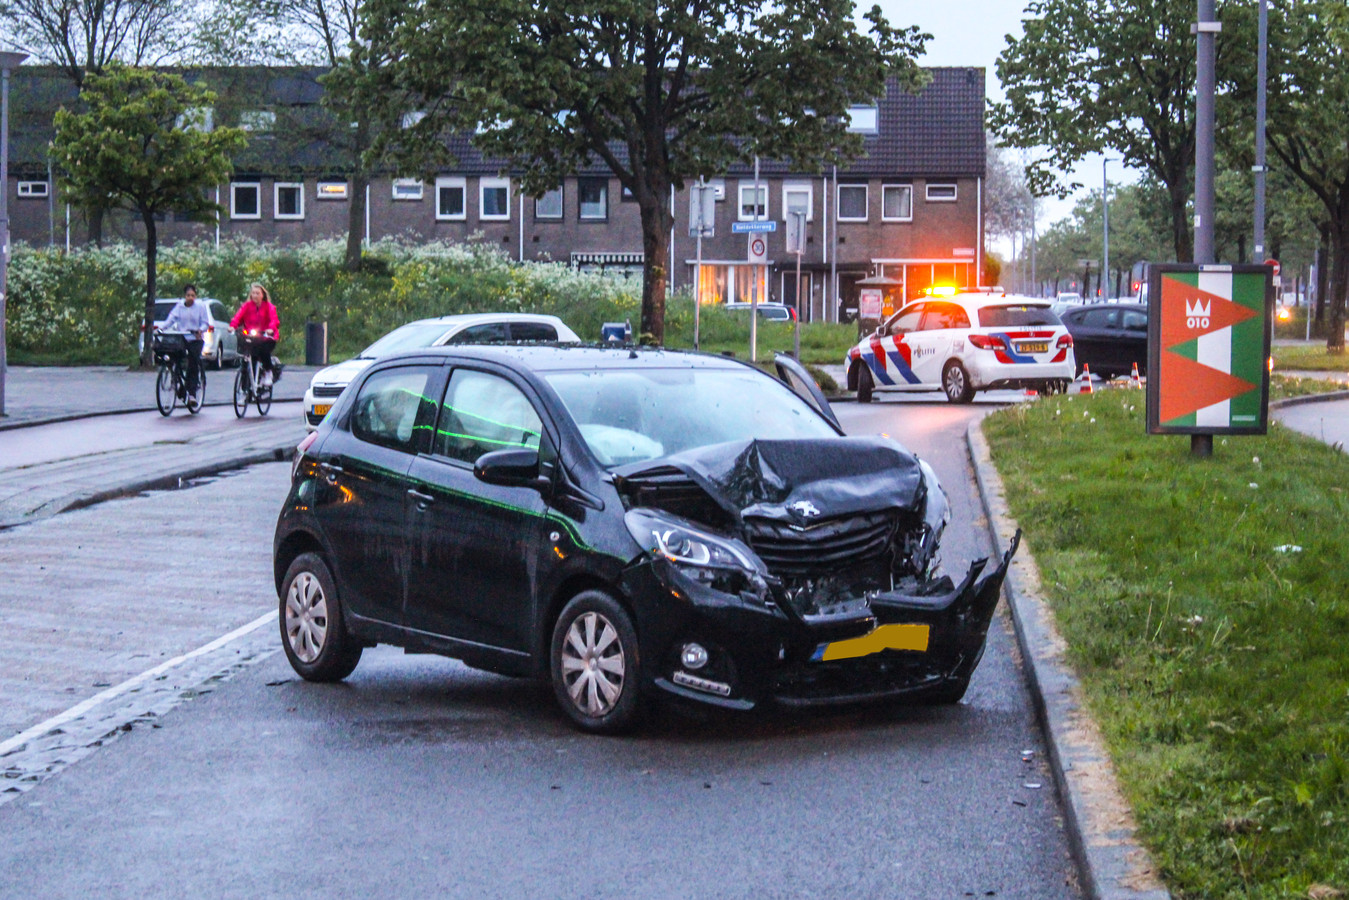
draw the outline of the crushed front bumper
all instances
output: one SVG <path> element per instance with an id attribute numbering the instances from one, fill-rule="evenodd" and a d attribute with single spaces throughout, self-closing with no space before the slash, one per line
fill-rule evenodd
<path id="1" fill-rule="evenodd" d="M 767 704 L 788 707 L 828 706 L 907 697 L 916 700 L 960 696 L 982 656 L 987 634 L 1009 563 L 1019 544 L 1020 533 L 990 572 L 987 559 L 976 560 L 958 586 L 945 578 L 918 586 L 911 592 L 898 590 L 876 593 L 818 616 L 802 616 L 785 604 L 763 604 L 697 586 L 665 567 L 645 565 L 643 575 L 657 580 L 662 598 L 639 611 L 638 618 L 650 624 L 641 634 L 644 681 L 649 688 L 682 699 L 730 709 L 748 709 Z M 682 667 L 680 651 L 687 643 L 698 643 L 708 651 L 709 661 L 694 672 Z"/>

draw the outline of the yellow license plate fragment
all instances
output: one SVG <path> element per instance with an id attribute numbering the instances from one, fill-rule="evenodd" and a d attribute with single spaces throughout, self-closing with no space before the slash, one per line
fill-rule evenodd
<path id="1" fill-rule="evenodd" d="M 860 657 L 888 650 L 901 650 L 925 652 L 929 647 L 930 626 L 923 624 L 888 624 L 879 626 L 867 635 L 852 639 L 821 644 L 812 656 L 814 661 L 830 661 Z"/>
<path id="2" fill-rule="evenodd" d="M 1023 342 L 1018 345 L 1018 352 L 1025 353 L 1043 353 L 1048 351 L 1048 342 Z"/>
<path id="3" fill-rule="evenodd" d="M 324 416 L 331 410 L 331 404 L 316 404 L 313 409 L 313 415 L 318 416 Z"/>

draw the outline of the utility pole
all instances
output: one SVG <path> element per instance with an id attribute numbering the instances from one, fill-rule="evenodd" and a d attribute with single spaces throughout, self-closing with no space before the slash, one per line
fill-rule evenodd
<path id="1" fill-rule="evenodd" d="M 750 363 L 757 362 L 757 315 L 758 293 L 758 265 L 752 262 L 750 267 L 751 285 L 750 336 Z M 756 153 L 754 164 L 754 221 L 760 221 L 760 181 L 759 158 Z"/>
<path id="2" fill-rule="evenodd" d="M 1197 0 L 1197 22 L 1193 29 L 1197 39 L 1197 63 L 1194 262 L 1201 265 L 1212 265 L 1215 261 L 1214 222 L 1214 144 L 1216 77 L 1216 39 L 1222 24 L 1216 20 L 1215 0 Z M 1210 457 L 1213 451 L 1213 438 L 1211 434 L 1191 435 L 1191 456 Z"/>
<path id="3" fill-rule="evenodd" d="M 1033 296 L 1040 297 L 1040 290 L 1038 280 L 1036 261 L 1036 219 L 1035 196 L 1032 190 L 1029 194 L 1030 200 L 1030 221 L 1031 243 L 1030 255 L 1031 273 L 1031 285 L 1034 292 Z"/>
<path id="4" fill-rule="evenodd" d="M 8 208 L 8 104 L 10 71 L 28 58 L 28 54 L 19 52 L 2 52 L 0 56 L 0 417 L 5 416 L 5 382 L 7 371 L 7 338 L 5 332 L 7 289 L 7 270 L 10 253 L 10 242 Z"/>
<path id="5" fill-rule="evenodd" d="M 1266 213 L 1266 132 L 1267 86 L 1268 22 L 1268 0 L 1259 0 L 1257 82 L 1255 137 L 1254 194 L 1254 236 L 1252 262 L 1261 263 L 1265 260 L 1264 236 Z"/>

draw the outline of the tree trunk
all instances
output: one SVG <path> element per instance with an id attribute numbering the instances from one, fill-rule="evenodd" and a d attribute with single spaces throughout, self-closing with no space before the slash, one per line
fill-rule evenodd
<path id="1" fill-rule="evenodd" d="M 1333 254 L 1333 273 L 1329 296 L 1329 310 L 1327 338 L 1327 350 L 1329 354 L 1339 356 L 1345 353 L 1345 330 L 1346 296 L 1349 292 L 1349 223 L 1340 222 L 1332 224 Z"/>
<path id="2" fill-rule="evenodd" d="M 87 242 L 99 248 L 103 248 L 103 224 L 106 211 L 102 208 L 92 208 L 87 211 L 87 221 L 88 227 Z"/>
<path id="3" fill-rule="evenodd" d="M 1316 300 L 1314 320 L 1314 332 L 1319 336 L 1322 332 L 1325 319 L 1326 301 L 1329 289 L 1330 239 L 1330 227 L 1328 223 L 1322 222 L 1319 227 L 1320 238 L 1316 282 Z"/>
<path id="4" fill-rule="evenodd" d="M 1193 240 L 1188 210 L 1189 197 L 1187 184 L 1182 180 L 1178 183 L 1168 185 L 1173 238 L 1173 248 L 1178 262 L 1187 263 L 1193 261 Z"/>
<path id="5" fill-rule="evenodd" d="M 144 339 L 141 357 L 141 367 L 147 369 L 153 368 L 153 341 L 157 271 L 157 238 L 156 223 L 151 212 L 142 211 L 142 216 L 146 231 L 146 299 L 145 304 Z"/>
<path id="6" fill-rule="evenodd" d="M 662 346 L 664 342 L 666 299 L 666 280 L 668 276 L 669 235 L 673 224 L 673 216 L 668 209 L 669 186 L 653 185 L 654 198 L 645 198 L 640 201 L 643 238 L 644 261 L 640 337 L 641 343 Z"/>
<path id="7" fill-rule="evenodd" d="M 360 268 L 365 234 L 365 223 L 367 202 L 366 189 L 369 182 L 369 175 L 364 166 L 363 154 L 369 142 L 369 116 L 365 111 L 357 112 L 357 119 L 354 137 L 353 160 L 355 164 L 351 181 L 351 196 L 349 206 L 348 232 L 344 264 L 346 270 L 354 272 Z"/>

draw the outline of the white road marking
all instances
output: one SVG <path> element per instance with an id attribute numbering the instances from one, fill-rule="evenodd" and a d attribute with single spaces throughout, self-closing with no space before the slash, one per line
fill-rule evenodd
<path id="1" fill-rule="evenodd" d="M 58 714 L 0 743 L 0 758 L 20 746 L 86 714 L 92 709 L 131 691 L 162 674 L 193 659 L 210 653 L 276 620 L 278 613 L 274 610 L 245 625 L 192 651 L 169 660 L 105 690 Z"/>

